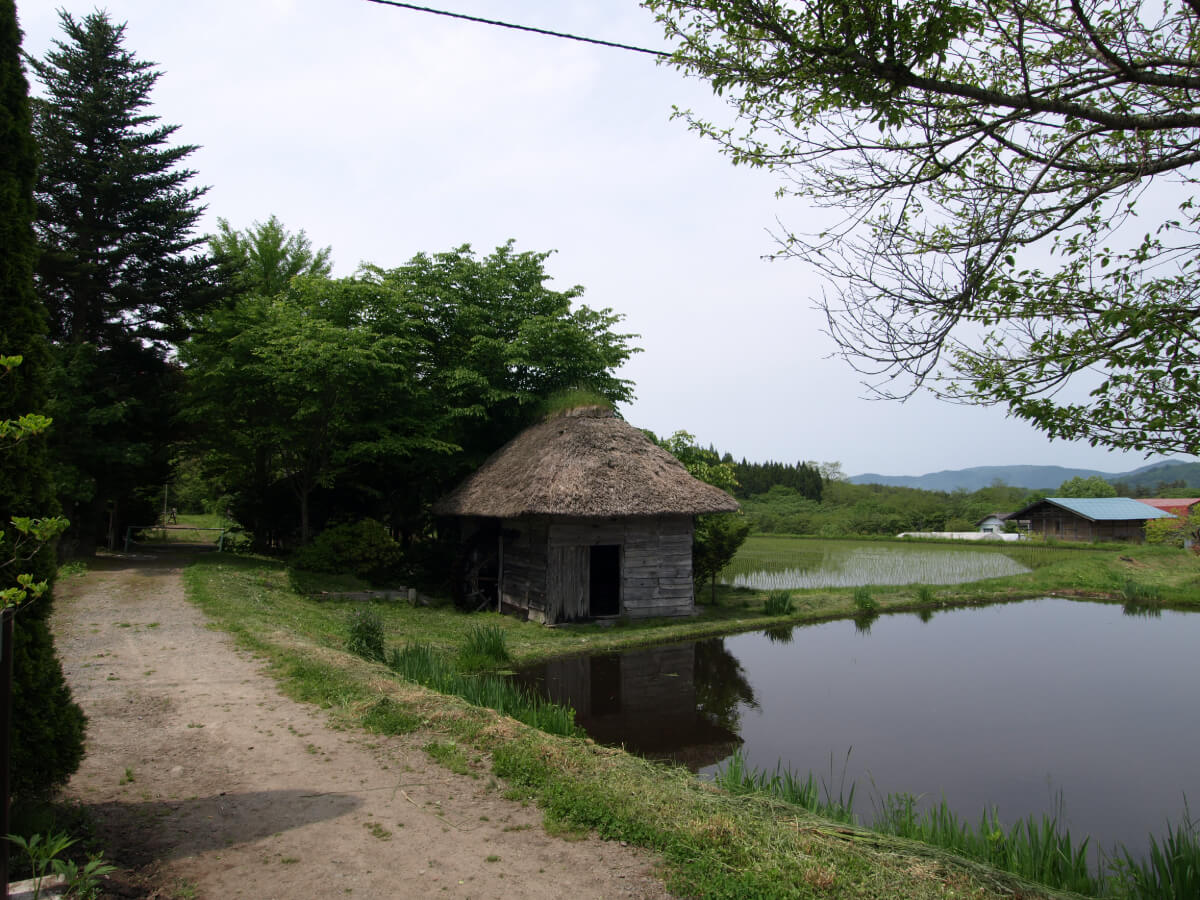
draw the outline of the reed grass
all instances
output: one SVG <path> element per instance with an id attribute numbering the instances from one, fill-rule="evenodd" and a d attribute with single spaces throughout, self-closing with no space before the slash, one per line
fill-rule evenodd
<path id="1" fill-rule="evenodd" d="M 369 608 L 354 609 L 348 616 L 346 625 L 347 633 L 346 647 L 349 652 L 372 661 L 384 661 L 384 629 L 382 619 L 377 611 Z"/>
<path id="2" fill-rule="evenodd" d="M 784 590 L 775 590 L 768 592 L 764 602 L 764 614 L 770 616 L 791 615 L 795 609 L 791 592 Z"/>
<path id="3" fill-rule="evenodd" d="M 871 828 L 875 830 L 937 846 L 1043 884 L 1092 896 L 1099 895 L 1104 880 L 1093 873 L 1089 865 L 1087 838 L 1076 846 L 1068 830 L 1061 829 L 1058 816 L 1045 814 L 1040 819 L 1030 816 L 1006 828 L 995 808 L 985 810 L 975 826 L 960 818 L 948 807 L 945 799 L 921 812 L 917 812 L 917 798 L 907 793 L 886 795 L 877 810 Z"/>
<path id="4" fill-rule="evenodd" d="M 1122 598 L 1126 603 L 1140 605 L 1155 605 L 1162 602 L 1162 592 L 1159 586 L 1140 582 L 1130 577 L 1126 577 L 1121 587 L 1120 592 Z"/>
<path id="5" fill-rule="evenodd" d="M 464 670 L 475 670 L 502 667 L 512 662 L 512 657 L 507 645 L 505 632 L 496 624 L 474 625 L 467 631 L 464 643 L 459 653 L 458 666 Z"/>
<path id="6" fill-rule="evenodd" d="M 832 758 L 830 781 L 819 786 L 812 771 L 803 778 L 780 763 L 771 774 L 748 765 L 740 750 L 736 750 L 714 777 L 714 783 L 730 793 L 737 795 L 763 793 L 827 818 L 850 824 L 858 824 L 853 812 L 853 805 L 856 785 L 851 783 L 848 795 L 845 791 L 844 770 L 842 784 L 837 798 L 832 797 Z"/>
<path id="7" fill-rule="evenodd" d="M 472 704 L 493 709 L 547 733 L 568 736 L 583 736 L 583 731 L 575 723 L 573 709 L 543 699 L 505 678 L 492 674 L 467 674 L 458 669 L 449 655 L 421 642 L 410 642 L 401 648 L 391 648 L 386 655 L 385 662 L 389 669 L 400 676 L 434 690 L 459 697 Z"/>
<path id="8" fill-rule="evenodd" d="M 1119 896 L 1136 900 L 1179 900 L 1200 897 L 1200 831 L 1191 816 L 1185 800 L 1185 814 L 1182 822 L 1177 826 L 1167 821 L 1167 832 L 1161 843 L 1154 835 L 1150 837 L 1149 856 L 1140 860 L 1122 846 L 1112 864 L 1118 885 Z"/>

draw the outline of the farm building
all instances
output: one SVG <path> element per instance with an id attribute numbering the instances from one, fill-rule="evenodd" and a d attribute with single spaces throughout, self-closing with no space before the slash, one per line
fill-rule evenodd
<path id="1" fill-rule="evenodd" d="M 524 610 L 530 619 L 546 623 L 619 616 L 637 617 L 687 615 L 694 611 L 692 540 L 696 514 L 736 511 L 738 504 L 726 492 L 693 478 L 673 456 L 603 407 L 583 407 L 564 412 L 527 429 L 489 458 L 481 468 L 434 506 L 435 515 L 460 518 L 465 547 L 463 577 L 477 595 L 499 606 Z"/>
<path id="2" fill-rule="evenodd" d="M 987 515 L 975 523 L 979 531 L 983 533 L 996 534 L 1000 534 L 1004 532 L 1005 528 L 1005 522 L 1009 515 L 1006 513 L 995 512 Z"/>
<path id="3" fill-rule="evenodd" d="M 1200 502 L 1200 498 L 1139 498 L 1138 502 L 1146 504 L 1182 519 L 1186 519 Z"/>
<path id="4" fill-rule="evenodd" d="M 1141 542 L 1144 538 L 1144 527 L 1147 520 L 1168 517 L 1170 514 L 1129 498 L 1059 498 L 1051 497 L 1035 502 L 1009 517 L 1028 521 L 1030 533 L 1067 541 L 1118 541 Z"/>

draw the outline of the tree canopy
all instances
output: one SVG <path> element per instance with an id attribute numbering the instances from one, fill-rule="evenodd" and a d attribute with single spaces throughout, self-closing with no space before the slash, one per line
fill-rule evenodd
<path id="1" fill-rule="evenodd" d="M 672 62 L 728 97 L 738 117 L 730 126 L 683 113 L 698 132 L 716 141 L 735 163 L 768 168 L 785 176 L 781 192 L 802 195 L 831 210 L 830 227 L 812 234 L 785 233 L 779 252 L 815 262 L 831 280 L 820 302 L 839 350 L 884 396 L 905 396 L 923 385 L 952 400 L 1000 405 L 1055 437 L 1144 451 L 1200 453 L 1200 434 L 1188 421 L 1200 398 L 1200 211 L 1194 203 L 1200 124 L 1193 93 L 1200 87 L 1200 4 L 1192 0 L 1025 0 L 984 4 L 975 0 L 927 0 L 901 4 L 885 0 L 645 0 L 678 46 Z"/>
<path id="2" fill-rule="evenodd" d="M 288 544 L 330 521 L 373 517 L 401 535 L 420 532 L 428 522 L 429 504 L 533 420 L 542 402 L 565 387 L 587 388 L 614 402 L 630 399 L 632 386 L 614 373 L 633 351 L 626 335 L 612 331 L 620 316 L 573 303 L 582 289 L 557 292 L 546 287 L 545 253 L 516 252 L 509 243 L 481 259 L 468 246 L 432 256 L 422 254 L 399 268 L 364 267 L 355 278 L 331 279 L 318 274 L 295 276 L 272 297 L 250 292 L 208 313 L 181 352 L 190 386 L 185 408 L 196 450 L 205 454 L 233 500 L 235 515 L 263 541 Z"/>

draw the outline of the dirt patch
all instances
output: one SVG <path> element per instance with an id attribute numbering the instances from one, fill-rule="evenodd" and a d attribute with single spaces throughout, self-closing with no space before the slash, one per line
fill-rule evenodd
<path id="1" fill-rule="evenodd" d="M 221 898 L 398 897 L 512 898 L 667 898 L 649 854 L 595 838 L 567 841 L 543 831 L 539 810 L 504 799 L 502 786 L 479 765 L 474 777 L 448 772 L 421 750 L 427 736 L 382 737 L 332 728 L 323 712 L 283 697 L 252 656 L 235 648 L 229 636 L 213 629 L 185 598 L 178 558 L 102 559 L 85 575 L 62 580 L 56 590 L 55 636 L 69 684 L 89 718 L 86 759 L 63 793 L 90 809 L 110 859 L 128 871 L 124 896 Z"/>

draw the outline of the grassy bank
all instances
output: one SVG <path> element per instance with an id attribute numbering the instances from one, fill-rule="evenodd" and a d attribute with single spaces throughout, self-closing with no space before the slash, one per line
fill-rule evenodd
<path id="1" fill-rule="evenodd" d="M 448 740 L 488 755 L 495 774 L 505 779 L 514 798 L 535 798 L 553 829 L 592 829 L 604 837 L 646 846 L 663 855 L 669 887 L 683 896 L 726 897 L 1073 897 L 1036 886 L 932 846 L 845 825 L 763 795 L 738 796 L 698 782 L 685 770 L 650 763 L 580 738 L 551 736 L 456 697 L 421 686 L 379 662 L 371 662 L 345 652 L 350 612 L 364 609 L 363 601 L 320 600 L 295 593 L 281 564 L 256 558 L 208 557 L 189 567 L 186 577 L 190 595 L 215 622 L 265 658 L 284 689 L 299 699 L 326 707 L 341 725 L 388 733 L 419 731 L 432 747 Z M 851 612 L 855 605 L 850 591 L 798 595 L 798 610 L 789 617 L 765 617 L 761 597 L 723 591 L 722 605 L 695 619 L 604 628 L 593 626 L 550 629 L 488 614 L 467 616 L 446 608 L 409 607 L 406 603 L 369 603 L 369 610 L 378 614 L 385 662 L 414 645 L 460 660 L 472 631 L 482 624 L 498 628 L 515 663 L 578 651 L 612 648 Z M 882 605 L 919 601 L 910 595 L 881 596 Z"/>

